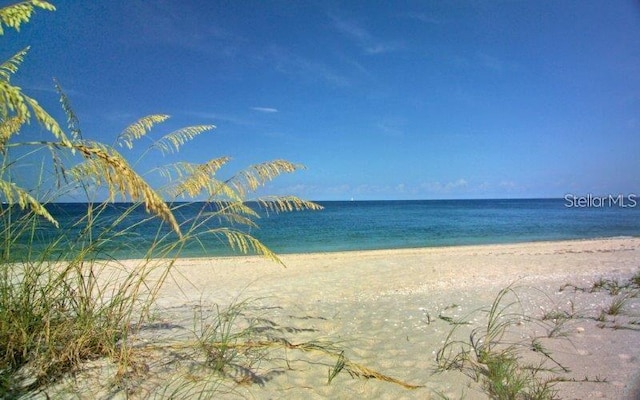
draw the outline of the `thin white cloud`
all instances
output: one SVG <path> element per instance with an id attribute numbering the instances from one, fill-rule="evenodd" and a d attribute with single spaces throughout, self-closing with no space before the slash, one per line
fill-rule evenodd
<path id="1" fill-rule="evenodd" d="M 517 188 L 517 184 L 515 182 L 511 181 L 502 181 L 499 183 L 499 187 L 505 189 L 509 190 L 513 190 Z"/>
<path id="2" fill-rule="evenodd" d="M 100 113 L 108 121 L 113 122 L 120 123 L 124 124 L 125 123 L 129 124 L 135 122 L 141 116 L 129 111 L 118 111 L 114 110 L 114 111 Z"/>
<path id="3" fill-rule="evenodd" d="M 251 109 L 258 112 L 267 113 L 277 113 L 278 111 L 278 109 L 270 107 L 251 107 Z"/>
<path id="4" fill-rule="evenodd" d="M 404 16 L 411 19 L 417 20 L 424 23 L 431 25 L 441 25 L 445 23 L 445 20 L 434 16 L 421 13 L 405 13 Z"/>
<path id="5" fill-rule="evenodd" d="M 318 81 L 323 81 L 337 87 L 348 87 L 351 83 L 349 79 L 334 70 L 325 64 L 304 58 L 290 52 L 278 46 L 271 46 L 267 51 L 268 57 L 273 61 L 275 69 L 279 72 L 296 78 L 311 82 Z"/>
<path id="6" fill-rule="evenodd" d="M 361 198 L 379 198 L 393 193 L 394 187 L 389 185 L 369 184 L 361 184 L 353 188 L 351 194 Z"/>
<path id="7" fill-rule="evenodd" d="M 224 28 L 218 23 L 212 23 L 203 18 L 204 14 L 193 12 L 194 8 L 186 4 L 168 1 L 156 1 L 154 2 L 136 2 L 130 6 L 134 9 L 130 14 L 133 22 L 129 26 L 134 30 L 131 35 L 127 35 L 127 45 L 132 43 L 145 45 L 150 44 L 161 44 L 206 54 L 227 58 L 239 56 L 246 42 L 243 38 Z"/>
<path id="8" fill-rule="evenodd" d="M 334 28 L 348 38 L 364 51 L 366 54 L 373 55 L 381 54 L 391 52 L 399 49 L 403 46 L 397 43 L 383 41 L 375 37 L 366 29 L 357 22 L 333 15 L 330 15 Z"/>
<path id="9" fill-rule="evenodd" d="M 437 181 L 433 182 L 426 183 L 421 185 L 421 188 L 428 192 L 437 193 L 448 193 L 452 191 L 464 189 L 468 187 L 468 182 L 464 179 L 461 178 L 452 182 L 442 183 Z"/>
<path id="10" fill-rule="evenodd" d="M 450 189 L 465 188 L 468 186 L 468 182 L 464 179 L 458 179 L 457 181 L 448 183 L 445 187 L 445 189 L 450 190 Z"/>
<path id="11" fill-rule="evenodd" d="M 365 48 L 365 52 L 368 54 L 374 55 L 386 53 L 394 51 L 398 49 L 398 46 L 393 44 L 383 43 L 376 43 L 378 44 L 373 44 Z"/>
<path id="12" fill-rule="evenodd" d="M 390 119 L 386 119 L 377 123 L 376 128 L 386 136 L 391 137 L 404 137 L 404 126 L 406 125 L 406 121 L 401 118 L 392 118 Z"/>
<path id="13" fill-rule="evenodd" d="M 256 125 L 248 120 L 232 115 L 228 115 L 217 113 L 212 112 L 194 111 L 185 111 L 184 114 L 193 117 L 206 120 L 210 120 L 219 123 L 223 122 L 236 125 L 247 126 L 251 126 Z"/>
<path id="14" fill-rule="evenodd" d="M 372 41 L 372 37 L 370 33 L 366 30 L 353 21 L 349 21 L 345 19 L 338 17 L 334 15 L 331 18 L 335 28 L 342 33 L 349 37 L 353 40 L 357 42 L 363 43 Z"/>
<path id="15" fill-rule="evenodd" d="M 479 64 L 486 68 L 495 72 L 504 72 L 506 65 L 504 61 L 496 57 L 482 52 L 478 52 L 477 56 L 480 62 Z"/>

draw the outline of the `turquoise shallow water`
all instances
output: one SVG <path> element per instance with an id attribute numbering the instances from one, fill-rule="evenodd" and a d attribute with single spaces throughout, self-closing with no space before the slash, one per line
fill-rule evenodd
<path id="1" fill-rule="evenodd" d="M 640 235 L 640 206 L 628 201 L 624 204 L 572 204 L 566 199 L 513 199 L 507 200 L 376 201 L 319 202 L 326 208 L 321 211 L 308 211 L 265 215 L 257 221 L 260 227 L 249 232 L 278 253 L 297 253 L 465 245 L 594 238 Z M 135 225 L 148 217 L 141 206 L 129 213 L 120 223 L 119 227 L 132 227 L 127 233 L 107 243 L 104 247 L 102 256 L 122 258 L 139 257 L 157 235 L 169 231 L 155 220 Z M 44 223 L 39 229 L 34 249 L 63 232 L 70 241 L 79 235 L 81 226 L 73 226 L 73 221 L 86 213 L 86 204 L 58 203 L 47 206 L 61 224 L 60 231 Z M 201 242 L 188 245 L 181 255 L 191 257 L 233 254 L 219 238 L 205 236 Z M 109 226 L 129 208 L 130 204 L 114 204 L 97 219 L 102 226 Z M 193 217 L 206 204 L 196 203 L 182 206 L 176 214 L 181 221 Z M 219 226 L 217 221 L 211 221 L 208 228 Z"/>

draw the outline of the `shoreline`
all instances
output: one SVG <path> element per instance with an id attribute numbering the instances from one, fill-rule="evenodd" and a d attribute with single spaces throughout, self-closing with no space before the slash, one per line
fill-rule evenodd
<path id="1" fill-rule="evenodd" d="M 387 248 L 362 249 L 327 251 L 319 251 L 297 252 L 290 253 L 282 252 L 274 253 L 280 258 L 314 257 L 328 255 L 335 255 L 359 253 L 381 253 L 404 252 L 445 249 L 494 247 L 543 244 L 572 243 L 625 240 L 640 240 L 640 235 L 636 236 L 612 236 L 588 238 L 563 239 L 553 240 L 537 240 L 510 242 L 499 242 L 468 244 L 460 244 L 412 247 Z M 177 260 L 224 260 L 228 259 L 233 260 L 248 258 L 255 258 L 264 259 L 264 256 L 255 254 L 239 254 L 227 255 L 183 256 L 178 257 Z M 129 263 L 144 260 L 144 258 L 132 258 L 122 257 L 114 260 Z M 110 261 L 105 259 L 99 259 L 98 262 L 105 262 Z M 150 258 L 153 260 L 158 260 L 162 258 Z M 172 258 L 164 258 L 169 261 Z"/>

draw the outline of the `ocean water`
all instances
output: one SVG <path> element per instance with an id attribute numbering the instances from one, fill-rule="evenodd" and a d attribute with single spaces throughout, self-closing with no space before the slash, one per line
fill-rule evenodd
<path id="1" fill-rule="evenodd" d="M 245 229 L 277 253 L 298 253 L 468 245 L 615 237 L 640 235 L 640 201 L 631 198 L 620 202 L 603 202 L 583 201 L 579 204 L 565 199 L 454 200 L 412 201 L 342 201 L 319 202 L 325 210 L 270 214 L 260 211 L 259 228 Z M 99 257 L 127 258 L 144 256 L 144 251 L 159 234 L 173 234 L 156 219 L 149 219 L 142 206 L 131 210 L 130 204 L 112 204 L 96 220 L 100 226 L 107 228 L 117 223 L 116 231 L 127 227 L 125 232 L 105 242 Z M 39 228 L 30 249 L 36 252 L 61 233 L 71 242 L 80 236 L 83 225 L 73 223 L 86 212 L 86 204 L 56 203 L 47 206 L 62 226 L 58 229 L 44 223 Z M 181 256 L 190 257 L 235 255 L 220 238 L 204 235 L 198 243 L 191 243 L 181 252 Z M 176 214 L 179 221 L 186 221 L 208 205 L 203 203 L 183 204 Z M 28 251 L 26 242 L 17 242 L 15 252 Z M 221 226 L 217 220 L 212 220 L 203 230 Z M 101 240 L 97 234 L 94 239 Z"/>

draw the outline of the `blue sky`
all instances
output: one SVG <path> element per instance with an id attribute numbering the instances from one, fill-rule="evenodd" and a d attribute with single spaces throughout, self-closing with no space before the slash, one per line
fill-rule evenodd
<path id="1" fill-rule="evenodd" d="M 180 158 L 197 163 L 225 154 L 234 158 L 224 174 L 264 160 L 284 158 L 306 165 L 306 170 L 274 181 L 266 192 L 299 195 L 313 200 L 561 197 L 568 193 L 640 193 L 640 4 L 632 0 L 482 1 L 248 1 L 130 0 L 86 1 L 55 1 L 57 12 L 40 11 L 20 33 L 6 32 L 0 54 L 3 59 L 27 44 L 33 48 L 14 82 L 62 119 L 51 79 L 56 77 L 68 93 L 86 137 L 112 142 L 124 126 L 149 113 L 169 113 L 173 118 L 155 131 L 156 138 L 182 125 L 215 124 L 218 129 L 197 138 L 180 152 Z M 142 170 L 167 161 L 156 157 L 139 164 Z"/>

